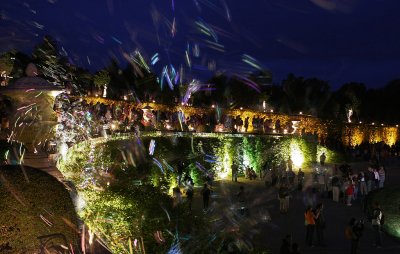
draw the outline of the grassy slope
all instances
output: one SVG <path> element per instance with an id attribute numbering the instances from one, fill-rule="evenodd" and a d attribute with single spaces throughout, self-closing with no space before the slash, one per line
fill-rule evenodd
<path id="1" fill-rule="evenodd" d="M 388 187 L 381 190 L 373 193 L 369 201 L 370 206 L 377 200 L 380 204 L 385 217 L 385 222 L 384 229 L 390 234 L 395 237 L 400 238 L 400 186 L 393 187 Z"/>
<path id="2" fill-rule="evenodd" d="M 33 168 L 24 167 L 26 173 L 29 180 L 29 184 L 26 180 L 20 166 L 7 166 L 0 167 L 0 250 L 6 246 L 13 248 L 8 253 L 21 253 L 25 252 L 29 253 L 39 249 L 40 243 L 37 237 L 56 233 L 61 233 L 65 235 L 70 243 L 74 245 L 78 241 L 78 236 L 75 231 L 77 223 L 77 216 L 68 192 L 63 185 L 50 175 Z M 52 223 L 52 226 L 48 226 L 39 215 L 43 216 Z"/>

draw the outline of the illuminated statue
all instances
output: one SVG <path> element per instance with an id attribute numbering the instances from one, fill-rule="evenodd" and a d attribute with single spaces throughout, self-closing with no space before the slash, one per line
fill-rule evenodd
<path id="1" fill-rule="evenodd" d="M 107 84 L 104 85 L 103 94 L 103 98 L 106 98 L 107 94 Z"/>
<path id="2" fill-rule="evenodd" d="M 351 123 L 351 117 L 353 114 L 353 110 L 351 107 L 349 110 L 348 108 L 347 114 L 347 118 L 349 123 Z"/>

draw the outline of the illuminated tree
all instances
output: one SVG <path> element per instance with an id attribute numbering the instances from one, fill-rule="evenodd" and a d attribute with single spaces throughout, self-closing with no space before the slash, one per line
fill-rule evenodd
<path id="1" fill-rule="evenodd" d="M 0 78 L 1 86 L 7 86 L 8 84 L 9 79 L 14 67 L 15 57 L 15 51 L 10 51 L 0 55 Z"/>
<path id="2" fill-rule="evenodd" d="M 109 84 L 109 83 L 111 79 L 109 72 L 105 69 L 102 70 L 98 72 L 94 75 L 93 80 L 94 84 L 98 90 L 100 90 Z"/>
<path id="3" fill-rule="evenodd" d="M 33 60 L 40 69 L 41 73 L 50 81 L 55 83 L 62 84 L 68 79 L 68 73 L 65 67 L 67 65 L 68 61 L 59 54 L 57 42 L 49 36 L 45 36 L 42 43 L 36 45 L 33 51 L 32 56 Z"/>

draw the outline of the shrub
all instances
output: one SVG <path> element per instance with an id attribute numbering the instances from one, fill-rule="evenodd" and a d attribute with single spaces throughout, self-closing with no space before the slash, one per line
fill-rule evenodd
<path id="1" fill-rule="evenodd" d="M 40 248 L 40 243 L 37 237 L 52 234 L 59 233 L 65 236 L 68 242 L 75 246 L 79 238 L 77 228 L 77 216 L 71 199 L 68 192 L 63 185 L 54 178 L 46 173 L 33 168 L 7 165 L 1 167 L 0 172 L 0 247 L 0 253 L 26 253 L 37 252 Z M 49 221 L 50 226 L 46 224 L 45 220 Z M 25 171 L 26 177 L 22 171 Z"/>

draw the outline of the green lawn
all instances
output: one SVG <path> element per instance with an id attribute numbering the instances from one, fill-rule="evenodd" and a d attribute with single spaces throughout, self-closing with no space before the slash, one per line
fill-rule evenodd
<path id="1" fill-rule="evenodd" d="M 387 187 L 381 190 L 372 193 L 369 202 L 369 208 L 372 209 L 371 207 L 374 202 L 377 201 L 380 203 L 382 211 L 383 211 L 385 219 L 385 223 L 383 227 L 386 232 L 395 237 L 400 238 L 400 186 L 393 187 Z"/>
<path id="2" fill-rule="evenodd" d="M 77 233 L 77 216 L 75 212 L 73 204 L 68 192 L 63 185 L 51 176 L 41 171 L 33 168 L 7 165 L 0 168 L 0 245 L 0 253 L 37 253 L 40 248 L 40 242 L 37 237 L 53 234 L 61 234 L 65 236 L 67 240 L 67 246 L 71 244 L 76 248 L 79 237 Z M 65 244 L 60 237 L 52 241 L 56 244 Z"/>

